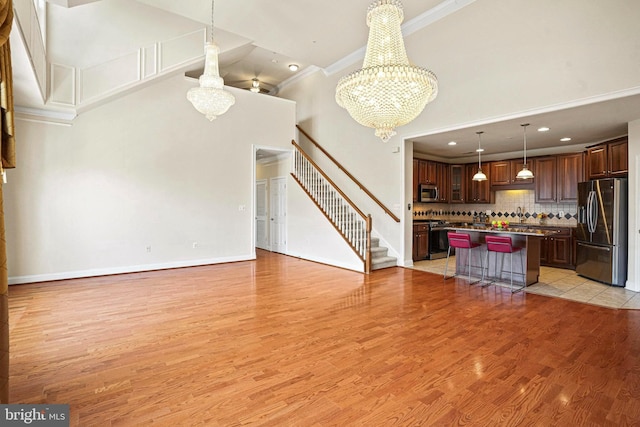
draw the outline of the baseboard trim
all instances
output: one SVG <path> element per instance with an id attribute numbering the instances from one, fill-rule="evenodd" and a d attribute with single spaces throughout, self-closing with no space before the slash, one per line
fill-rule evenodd
<path id="1" fill-rule="evenodd" d="M 364 265 L 361 263 L 355 265 L 321 257 L 311 256 L 303 254 L 288 252 L 287 255 L 305 260 L 336 267 L 354 271 L 359 272 L 364 272 Z"/>
<path id="2" fill-rule="evenodd" d="M 252 254 L 237 256 L 215 258 L 162 263 L 96 269 L 63 272 L 57 273 L 30 275 L 9 277 L 8 284 L 13 285 L 42 282 L 91 277 L 104 276 L 117 274 L 136 273 L 148 271 L 161 270 L 177 268 L 194 267 L 208 265 L 242 261 L 255 260 L 256 256 L 255 252 Z"/>

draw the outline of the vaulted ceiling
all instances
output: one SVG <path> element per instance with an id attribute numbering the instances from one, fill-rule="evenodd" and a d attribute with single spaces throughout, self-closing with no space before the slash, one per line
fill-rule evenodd
<path id="1" fill-rule="evenodd" d="M 321 69 L 328 73 L 340 73 L 344 68 L 361 61 L 367 40 L 366 12 L 371 0 L 326 0 L 322 1 L 300 0 L 285 2 L 281 0 L 217 0 L 215 5 L 213 38 L 220 47 L 220 70 L 226 85 L 249 89 L 253 77 L 260 80 L 263 91 L 276 95 L 280 86 L 313 70 Z M 168 0 L 48 0 L 47 44 L 49 60 L 76 66 L 88 66 L 126 53 L 152 41 L 169 39 L 187 31 L 211 25 L 211 0 L 174 1 Z M 563 110 L 546 112 L 496 123 L 475 124 L 466 128 L 445 130 L 433 135 L 416 136 L 413 140 L 416 152 L 424 152 L 445 160 L 475 155 L 477 144 L 476 131 L 483 130 L 488 151 L 502 154 L 501 144 L 523 139 L 520 123 L 530 122 L 528 145 L 533 150 L 557 149 L 559 137 L 569 136 L 576 145 L 607 139 L 626 133 L 626 122 L 640 117 L 640 95 L 633 95 Z M 403 27 L 404 35 L 435 22 L 439 25 L 456 26 L 456 12 L 477 0 L 403 0 L 405 20 Z M 34 93 L 29 93 L 29 85 L 18 70 L 16 78 L 16 105 L 33 105 Z M 16 70 L 29 65 L 20 54 L 24 50 L 17 46 L 14 61 Z M 498 19 L 520 19 L 518 11 L 505 9 L 505 14 Z M 547 125 L 553 134 L 538 135 L 535 128 Z M 461 28 L 458 37 L 470 37 L 474 31 Z M 197 78 L 202 68 L 195 67 L 186 74 Z M 288 64 L 299 64 L 298 72 L 289 71 Z M 455 149 L 445 144 L 450 141 L 458 141 Z M 429 68 L 430 64 L 417 64 Z"/>

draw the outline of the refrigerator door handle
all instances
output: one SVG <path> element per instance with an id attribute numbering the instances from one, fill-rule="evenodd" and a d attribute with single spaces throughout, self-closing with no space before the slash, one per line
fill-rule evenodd
<path id="1" fill-rule="evenodd" d="M 586 205 L 586 219 L 587 229 L 590 233 L 591 231 L 591 215 L 592 217 L 591 210 L 591 206 L 592 192 L 591 190 L 588 194 Z"/>
<path id="2" fill-rule="evenodd" d="M 591 191 L 589 195 L 589 231 L 593 234 L 596 230 L 598 216 L 597 203 L 597 199 L 595 191 Z"/>

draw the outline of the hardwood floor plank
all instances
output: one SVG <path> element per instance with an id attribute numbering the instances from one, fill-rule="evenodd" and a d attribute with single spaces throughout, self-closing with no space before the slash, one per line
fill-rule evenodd
<path id="1" fill-rule="evenodd" d="M 640 423 L 640 311 L 616 310 L 525 293 L 514 294 L 500 287 L 483 288 L 418 270 L 389 268 L 366 275 L 259 250 L 255 261 L 27 285 L 11 286 L 9 296 L 11 341 L 10 396 L 11 403 L 70 403 L 72 426 L 186 426 L 295 425 L 300 426 L 353 425 L 545 425 L 636 425 Z"/>

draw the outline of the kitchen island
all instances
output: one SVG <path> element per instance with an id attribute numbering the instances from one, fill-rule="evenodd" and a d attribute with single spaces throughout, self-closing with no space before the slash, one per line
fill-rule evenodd
<path id="1" fill-rule="evenodd" d="M 486 262 L 487 251 L 484 237 L 488 234 L 494 234 L 512 237 L 512 245 L 522 249 L 513 254 L 513 283 L 522 286 L 527 286 L 538 282 L 540 271 L 540 249 L 541 241 L 544 237 L 554 234 L 556 231 L 535 228 L 517 227 L 517 226 L 500 229 L 489 226 L 469 225 L 453 225 L 446 228 L 447 230 L 470 234 L 472 242 L 481 243 L 481 250 L 470 251 L 464 250 L 456 254 L 456 274 L 461 276 L 469 274 L 469 260 L 467 256 L 471 256 L 471 276 L 482 277 L 482 270 L 481 265 Z M 485 279 L 491 281 L 510 282 L 510 264 L 509 255 L 492 253 L 489 257 L 488 267 L 485 271 Z"/>

